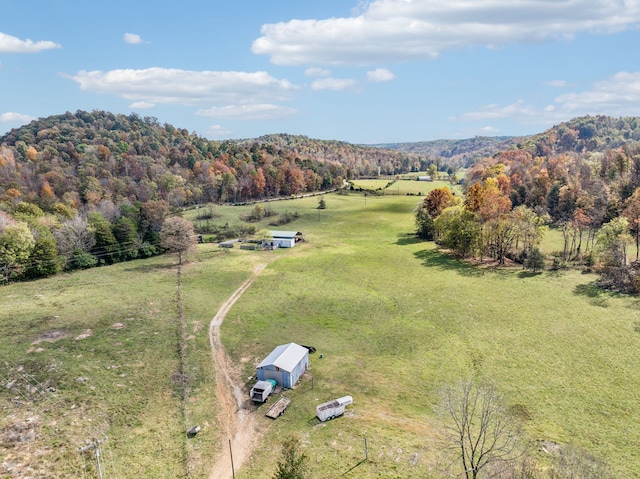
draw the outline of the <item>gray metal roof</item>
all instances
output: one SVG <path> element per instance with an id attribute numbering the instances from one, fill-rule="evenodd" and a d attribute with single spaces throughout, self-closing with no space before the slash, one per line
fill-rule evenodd
<path id="1" fill-rule="evenodd" d="M 276 347 L 256 368 L 259 368 L 271 365 L 275 366 L 287 372 L 292 372 L 296 366 L 308 353 L 308 349 L 293 342 Z"/>
<path id="2" fill-rule="evenodd" d="M 294 231 L 273 230 L 269 232 L 273 238 L 295 238 L 296 234 L 297 235 L 301 233 Z"/>

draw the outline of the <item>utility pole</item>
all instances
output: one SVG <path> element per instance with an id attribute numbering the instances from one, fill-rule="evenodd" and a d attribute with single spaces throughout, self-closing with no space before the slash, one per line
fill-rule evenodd
<path id="1" fill-rule="evenodd" d="M 235 479 L 235 474 L 233 461 L 233 457 L 231 445 L 231 439 L 229 439 L 229 445 L 231 464 L 232 474 L 232 478 Z"/>
<path id="2" fill-rule="evenodd" d="M 93 451 L 95 456 L 97 472 L 98 474 L 98 479 L 103 479 L 102 470 L 100 462 L 100 445 L 108 439 L 105 435 L 103 439 L 98 439 L 87 445 L 79 448 L 80 453 L 83 454 L 87 452 Z"/>
<path id="3" fill-rule="evenodd" d="M 364 441 L 364 446 L 365 460 L 368 461 L 368 449 L 366 436 L 363 437 Z"/>

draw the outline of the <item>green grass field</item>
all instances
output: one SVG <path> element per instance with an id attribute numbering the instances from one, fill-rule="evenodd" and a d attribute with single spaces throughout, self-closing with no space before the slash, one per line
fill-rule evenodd
<path id="1" fill-rule="evenodd" d="M 441 386 L 463 377 L 493 381 L 523 418 L 526 435 L 537 445 L 544 441 L 575 445 L 608 462 L 618 478 L 633 478 L 640 464 L 640 413 L 637 408 L 640 377 L 638 366 L 640 307 L 637 298 L 601 292 L 592 285 L 596 277 L 571 270 L 531 274 L 518 268 L 502 270 L 471 266 L 442 254 L 432 244 L 415 240 L 413 212 L 419 196 L 326 195 L 327 210 L 317 210 L 318 197 L 269 203 L 275 211 L 298 211 L 299 219 L 278 229 L 303 231 L 307 241 L 292 249 L 269 252 L 221 251 L 212 244 L 200 245 L 183 270 L 183 282 L 186 391 L 182 392 L 175 374 L 179 369 L 175 258 L 168 256 L 90 270 L 0 288 L 0 371 L 3 384 L 16 379 L 11 389 L 0 387 L 3 411 L 1 452 L 12 461 L 22 448 L 4 446 L 12 425 L 36 415 L 40 418 L 39 435 L 28 451 L 44 450 L 38 462 L 56 464 L 54 477 L 79 477 L 82 465 L 93 466 L 75 451 L 87 437 L 108 434 L 104 456 L 120 478 L 153 477 L 207 477 L 207 464 L 228 446 L 215 421 L 215 390 L 206 327 L 221 303 L 250 275 L 255 264 L 268 261 L 269 265 L 230 312 L 222 328 L 222 341 L 249 386 L 255 365 L 276 346 L 292 341 L 317 347 L 308 372 L 298 386 L 287 394 L 293 399 L 286 414 L 274 421 L 261 416 L 267 405 L 257 411 L 266 436 L 249 464 L 235 474 L 240 479 L 274 474 L 281 439 L 292 432 L 301 435 L 313 477 L 403 478 L 432 477 L 439 455 L 434 439 L 439 424 L 433 412 Z M 314 421 L 316 404 L 348 394 L 355 399 L 344 417 L 320 425 Z M 232 221 L 252 207 L 214 207 L 219 221 Z M 184 430 L 195 423 L 204 426 L 199 436 L 185 442 Z M 28 393 L 27 382 L 51 393 Z M 369 460 L 364 463 L 363 437 L 367 438 Z M 86 339 L 75 339 L 89 328 L 93 335 Z M 558 242 L 555 236 L 548 243 L 554 251 Z M 37 340 L 48 335 L 52 342 Z"/>

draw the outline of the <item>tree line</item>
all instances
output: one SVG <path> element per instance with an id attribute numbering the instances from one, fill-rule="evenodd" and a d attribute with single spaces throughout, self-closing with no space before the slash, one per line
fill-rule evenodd
<path id="1" fill-rule="evenodd" d="M 86 268 L 153 256 L 167 251 L 178 253 L 181 261 L 183 255 L 196 240 L 192 222 L 173 216 L 171 207 L 164 200 L 150 200 L 144 203 L 117 206 L 112 202 L 104 200 L 91 210 L 78 211 L 58 205 L 53 212 L 47 213 L 34 203 L 22 202 L 16 205 L 11 216 L 0 209 L 0 283 L 18 280 L 33 279 L 49 276 L 59 272 Z"/>
<path id="2" fill-rule="evenodd" d="M 640 144 L 629 135 L 637 136 L 639 131 L 635 119 L 622 121 L 628 127 L 625 134 L 603 139 L 595 135 L 597 125 L 610 125 L 611 121 L 596 117 L 584 119 L 573 128 L 566 125 L 551 130 L 534 142 L 484 158 L 468 170 L 465 182 L 465 199 L 456 198 L 446 189 L 433 190 L 415 210 L 418 235 L 425 239 L 436 240 L 462 257 L 489 257 L 503 265 L 507 258 L 529 265 L 534 271 L 545 265 L 538 246 L 547 227 L 555 227 L 562 233 L 563 247 L 552 255 L 554 268 L 577 264 L 600 272 L 602 286 L 629 292 L 640 292 L 640 268 L 638 264 L 640 245 Z M 635 242 L 635 256 L 627 253 Z M 569 151 L 569 144 L 577 146 L 580 151 Z M 616 148 L 598 147 L 611 144 L 620 144 Z M 595 147 L 595 151 L 587 150 L 589 144 Z"/>

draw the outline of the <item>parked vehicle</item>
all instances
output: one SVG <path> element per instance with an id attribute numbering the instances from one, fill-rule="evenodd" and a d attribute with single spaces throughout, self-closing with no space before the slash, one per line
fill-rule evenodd
<path id="1" fill-rule="evenodd" d="M 257 381 L 250 391 L 250 397 L 252 401 L 257 402 L 266 402 L 269 395 L 273 392 L 277 385 L 276 381 L 272 379 L 268 379 L 263 381 Z"/>
<path id="2" fill-rule="evenodd" d="M 353 400 L 351 396 L 346 396 L 321 404 L 316 407 L 317 417 L 323 422 L 334 418 L 341 415 L 345 413 L 345 406 L 353 403 Z"/>

